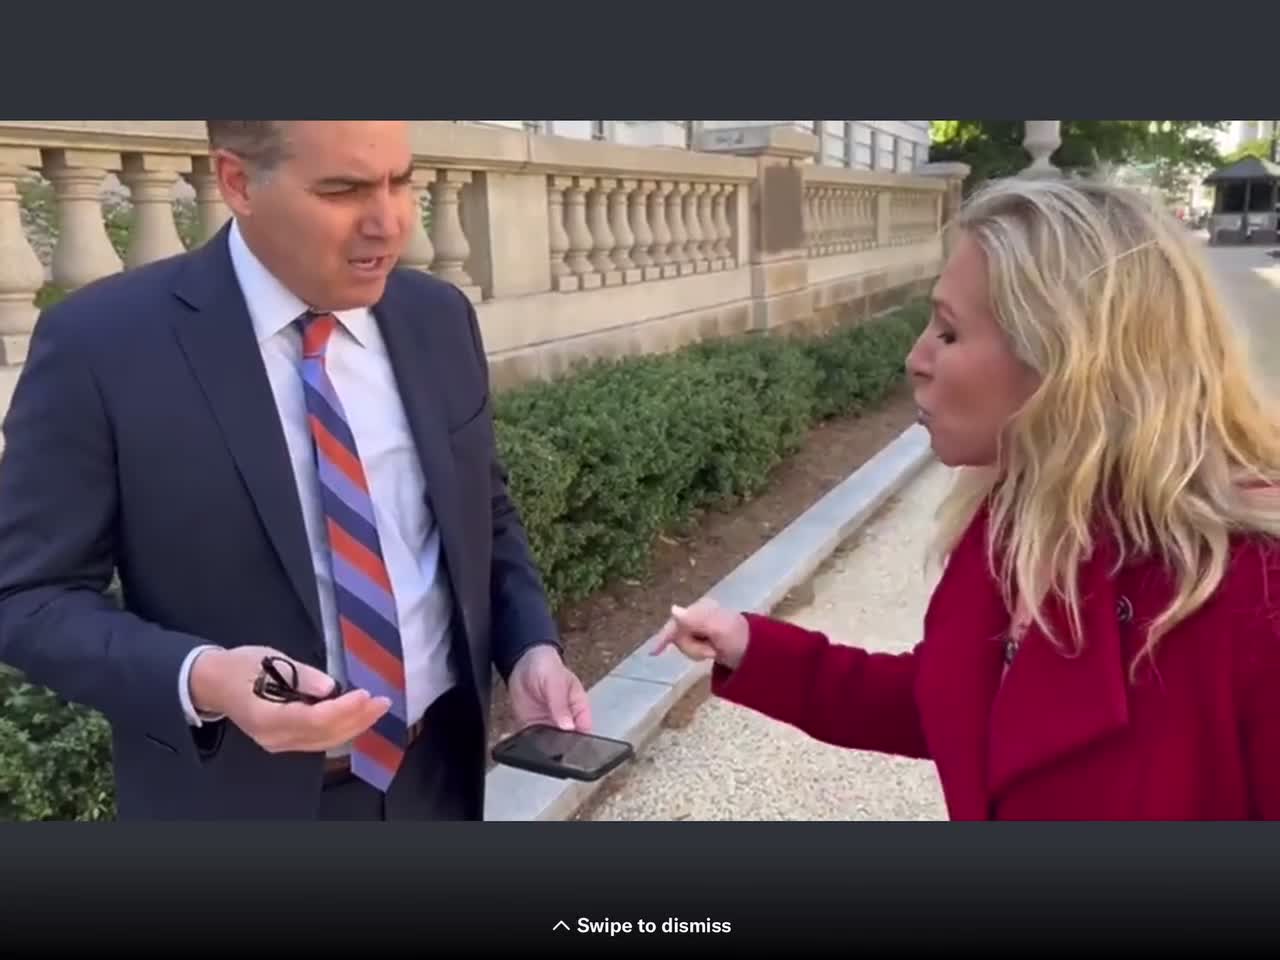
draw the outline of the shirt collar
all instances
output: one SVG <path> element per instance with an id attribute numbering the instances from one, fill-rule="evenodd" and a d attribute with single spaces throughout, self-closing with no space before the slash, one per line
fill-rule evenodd
<path id="1" fill-rule="evenodd" d="M 258 342 L 264 342 L 288 327 L 310 307 L 275 277 L 249 248 L 234 218 L 229 231 L 229 251 L 235 273 L 245 299 Z M 368 346 L 372 332 L 373 317 L 366 308 L 332 311 L 347 332 L 362 346 Z"/>

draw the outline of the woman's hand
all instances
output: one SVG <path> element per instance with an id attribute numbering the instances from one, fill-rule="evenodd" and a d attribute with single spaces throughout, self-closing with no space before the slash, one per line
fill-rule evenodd
<path id="1" fill-rule="evenodd" d="M 742 614 L 724 609 L 711 599 L 704 597 L 688 608 L 672 607 L 672 615 L 660 632 L 652 655 L 658 655 L 673 644 L 686 656 L 695 660 L 713 659 L 727 668 L 734 669 L 739 665 L 747 648 L 749 637 L 749 625 Z"/>

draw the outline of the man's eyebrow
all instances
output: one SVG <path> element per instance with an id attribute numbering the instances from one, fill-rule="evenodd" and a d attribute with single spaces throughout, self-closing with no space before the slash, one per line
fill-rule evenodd
<path id="1" fill-rule="evenodd" d="M 314 187 L 355 187 L 374 186 L 381 182 L 381 178 L 341 174 L 322 178 L 314 183 Z M 391 178 L 392 182 L 397 184 L 407 182 L 411 179 L 414 169 L 411 162 L 404 170 L 395 174 Z"/>

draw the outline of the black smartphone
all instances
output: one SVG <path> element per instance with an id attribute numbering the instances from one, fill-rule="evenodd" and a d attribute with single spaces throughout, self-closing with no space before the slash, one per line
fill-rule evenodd
<path id="1" fill-rule="evenodd" d="M 534 724 L 508 737 L 495 746 L 492 753 L 493 759 L 501 764 L 560 779 L 568 778 L 586 781 L 598 780 L 635 755 L 632 745 L 624 741 L 573 731 L 566 731 L 550 725 Z"/>

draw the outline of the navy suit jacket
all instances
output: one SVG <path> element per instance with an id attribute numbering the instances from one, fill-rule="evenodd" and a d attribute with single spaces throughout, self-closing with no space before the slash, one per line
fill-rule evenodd
<path id="1" fill-rule="evenodd" d="M 183 659 L 196 644 L 266 644 L 323 669 L 325 654 L 317 591 L 285 441 L 244 299 L 233 273 L 225 229 L 197 250 L 96 281 L 41 314 L 4 425 L 6 444 L 0 464 L 0 658 L 65 698 L 100 710 L 111 724 L 120 817 L 312 817 L 319 799 L 323 763 L 321 754 L 267 754 L 229 722 L 195 730 L 185 722 L 176 684 Z M 475 795 L 481 797 L 493 666 L 504 678 L 529 646 L 559 639 L 495 446 L 486 359 L 473 305 L 455 287 L 420 271 L 397 269 L 373 311 L 385 339 L 426 479 L 426 495 L 441 527 L 444 561 L 455 604 L 454 654 L 461 673 L 475 686 Z M 125 609 L 103 595 L 118 570 Z"/>

